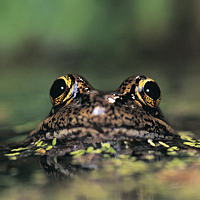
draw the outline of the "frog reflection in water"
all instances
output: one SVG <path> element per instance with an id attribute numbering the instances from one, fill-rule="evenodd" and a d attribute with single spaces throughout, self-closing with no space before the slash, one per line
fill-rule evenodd
<path id="1" fill-rule="evenodd" d="M 70 140 L 75 139 L 81 140 L 84 143 L 92 143 L 111 140 L 121 140 L 131 138 L 169 140 L 178 139 L 179 137 L 171 127 L 166 123 L 160 110 L 158 107 L 161 99 L 161 92 L 156 82 L 153 80 L 144 76 L 133 76 L 125 80 L 115 92 L 103 92 L 93 89 L 86 79 L 80 76 L 74 74 L 70 74 L 65 76 L 62 76 L 53 83 L 50 90 L 50 97 L 53 107 L 48 117 L 40 124 L 36 130 L 32 131 L 29 137 L 32 141 L 40 140 L 52 140 L 53 138 Z"/>

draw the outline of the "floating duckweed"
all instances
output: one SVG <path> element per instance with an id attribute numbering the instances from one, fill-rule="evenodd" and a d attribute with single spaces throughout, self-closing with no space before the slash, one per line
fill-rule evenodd
<path id="1" fill-rule="evenodd" d="M 109 153 L 113 154 L 117 152 L 116 151 L 111 147 L 104 152 Z"/>
<path id="2" fill-rule="evenodd" d="M 110 148 L 110 144 L 108 143 L 101 143 L 101 146 L 106 148 Z"/>
<path id="3" fill-rule="evenodd" d="M 53 148 L 53 146 L 49 145 L 46 149 L 47 151 Z"/>
<path id="4" fill-rule="evenodd" d="M 44 143 L 44 144 L 40 146 L 43 147 L 44 147 L 48 144 Z"/>
<path id="5" fill-rule="evenodd" d="M 92 151 L 94 152 L 92 153 L 98 154 L 102 153 L 102 150 L 101 149 L 97 149 Z"/>
<path id="6" fill-rule="evenodd" d="M 188 146 L 193 147 L 195 146 L 195 143 L 191 142 L 184 142 L 182 143 Z"/>
<path id="7" fill-rule="evenodd" d="M 71 156 L 72 154 L 74 158 L 82 156 L 84 153 L 85 155 L 85 150 L 81 149 L 80 150 L 74 151 L 70 153 Z"/>
<path id="8" fill-rule="evenodd" d="M 27 150 L 29 148 L 25 147 L 20 147 L 16 149 L 12 149 L 11 151 L 18 151 Z"/>
<path id="9" fill-rule="evenodd" d="M 52 141 L 52 145 L 55 146 L 57 142 L 57 138 L 54 138 Z"/>
<path id="10" fill-rule="evenodd" d="M 153 143 L 152 139 L 148 139 L 148 143 L 152 146 L 156 146 L 154 142 Z"/>
<path id="11" fill-rule="evenodd" d="M 110 158 L 110 155 L 108 154 L 112 154 L 116 153 L 116 152 L 113 147 L 111 147 L 109 143 L 101 143 L 101 148 L 96 149 L 95 150 L 93 146 L 88 147 L 87 150 L 82 150 L 82 149 L 75 151 L 71 152 L 70 155 L 71 155 L 75 158 L 81 156 L 86 153 L 91 154 L 101 154 L 102 152 L 106 152 L 102 154 L 104 155 L 103 156 L 106 158 Z"/>
<path id="12" fill-rule="evenodd" d="M 160 144 L 165 147 L 169 148 L 169 144 L 168 146 L 166 143 L 159 141 L 159 145 Z"/>
<path id="13" fill-rule="evenodd" d="M 5 156 L 12 157 L 13 156 L 20 155 L 20 152 L 16 152 L 16 153 L 5 154 Z"/>
<path id="14" fill-rule="evenodd" d="M 107 158 L 107 157 L 111 157 L 107 155 L 116 153 L 116 151 L 111 147 L 109 143 L 101 143 L 101 148 L 95 149 L 93 149 L 95 148 L 91 146 L 86 149 L 88 150 L 79 150 L 71 152 L 70 155 L 74 155 L 72 156 L 76 157 L 80 156 L 86 153 L 101 154 L 102 152 L 106 152 L 108 154 L 103 153 L 105 154 L 103 156 Z"/>
<path id="15" fill-rule="evenodd" d="M 111 147 L 109 143 L 101 143 L 101 147 L 102 145 L 101 150 L 106 152 L 107 153 L 112 153 L 113 154 L 117 152 Z"/>
<path id="16" fill-rule="evenodd" d="M 37 152 L 41 150 L 43 148 L 39 148 L 39 149 L 34 150 Z"/>
<path id="17" fill-rule="evenodd" d="M 102 151 L 106 151 L 108 149 L 105 147 L 101 147 L 101 148 Z"/>
<path id="18" fill-rule="evenodd" d="M 85 151 L 82 151 L 77 154 L 72 157 L 76 158 L 79 157 L 85 154 Z"/>
<path id="19" fill-rule="evenodd" d="M 33 144 L 36 145 L 41 142 L 41 139 L 40 139 Z"/>
<path id="20" fill-rule="evenodd" d="M 169 151 L 176 151 L 180 149 L 176 146 L 173 146 L 167 149 Z"/>
<path id="21" fill-rule="evenodd" d="M 35 146 L 39 147 L 42 146 L 43 142 L 42 140 L 41 142 L 40 142 Z"/>
<path id="22" fill-rule="evenodd" d="M 88 147 L 86 151 L 86 153 L 92 153 L 94 151 L 94 147 L 90 146 L 92 147 Z"/>

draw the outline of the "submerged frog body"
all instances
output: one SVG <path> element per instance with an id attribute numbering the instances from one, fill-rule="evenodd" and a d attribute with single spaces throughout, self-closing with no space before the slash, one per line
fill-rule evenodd
<path id="1" fill-rule="evenodd" d="M 130 138 L 165 139 L 175 139 L 179 137 L 169 125 L 165 121 L 158 106 L 161 99 L 161 92 L 156 82 L 153 80 L 144 76 L 136 76 L 126 79 L 115 92 L 103 92 L 96 90 L 89 84 L 87 80 L 80 76 L 74 74 L 70 74 L 65 76 L 62 76 L 53 83 L 50 90 L 50 97 L 53 107 L 48 117 L 39 125 L 37 129 L 31 132 L 29 138 L 33 140 L 50 140 L 54 138 L 71 140 L 72 139 L 79 139 L 86 143 L 97 142 L 111 140 L 117 140 Z"/>

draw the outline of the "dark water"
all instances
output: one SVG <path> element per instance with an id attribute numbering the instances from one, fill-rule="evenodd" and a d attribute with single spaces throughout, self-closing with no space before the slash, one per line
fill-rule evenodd
<path id="1" fill-rule="evenodd" d="M 131 141 L 99 144 L 96 149 L 101 149 L 101 152 L 95 150 L 88 146 L 85 152 L 76 151 L 72 154 L 66 153 L 61 145 L 43 155 L 36 155 L 35 151 L 27 151 L 21 156 L 4 156 L 1 154 L 0 169 L 0 198 L 3 199 L 95 199 L 193 199 L 199 199 L 200 173 L 200 156 L 199 152 L 200 146 L 200 140 L 194 139 L 194 134 L 182 131 L 178 133 L 182 136 L 182 140 L 172 142 L 166 141 Z M 2 153 L 4 148 L 4 153 L 8 151 L 2 145 L 1 152 Z"/>

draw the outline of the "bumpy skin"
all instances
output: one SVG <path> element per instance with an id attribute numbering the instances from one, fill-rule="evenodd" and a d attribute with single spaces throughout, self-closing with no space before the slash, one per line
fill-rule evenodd
<path id="1" fill-rule="evenodd" d="M 37 129 L 32 132 L 29 137 L 33 140 L 42 139 L 42 140 L 55 138 L 62 139 L 81 139 L 84 143 L 99 142 L 109 140 L 115 140 L 131 138 L 165 139 L 176 139 L 180 137 L 175 134 L 174 130 L 165 122 L 159 108 L 150 108 L 139 101 L 137 97 L 134 93 L 135 84 L 137 77 L 130 77 L 123 82 L 116 92 L 107 93 L 98 91 L 92 88 L 88 82 L 84 78 L 77 75 L 70 75 L 74 80 L 71 87 L 75 87 L 75 83 L 77 90 L 73 93 L 71 98 L 63 102 L 58 107 L 53 107 L 49 116 L 39 125 Z"/>

